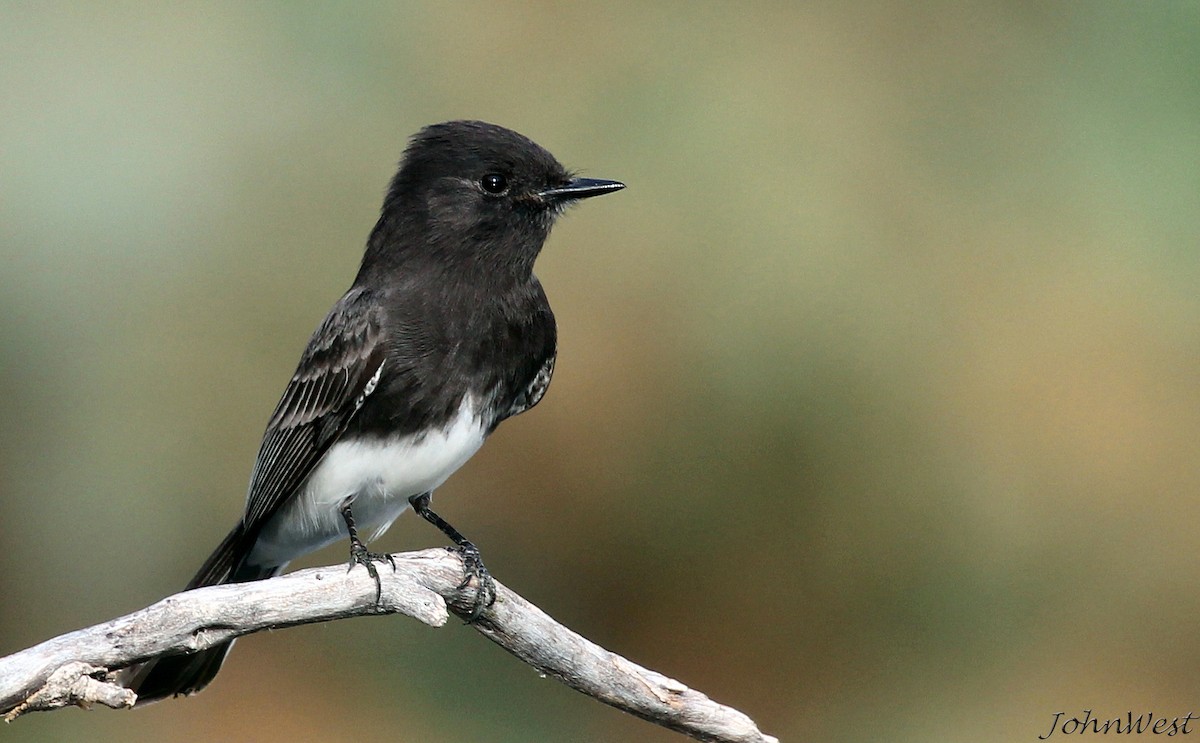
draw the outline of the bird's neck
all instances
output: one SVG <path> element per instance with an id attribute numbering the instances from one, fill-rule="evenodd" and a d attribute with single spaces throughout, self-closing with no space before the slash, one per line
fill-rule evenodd
<path id="1" fill-rule="evenodd" d="M 455 239 L 441 236 L 413 222 L 403 223 L 385 214 L 378 221 L 369 238 L 354 285 L 384 285 L 379 279 L 422 276 L 434 280 L 437 285 L 470 289 L 486 289 L 488 294 L 503 295 L 512 292 L 523 292 L 536 282 L 532 272 L 535 251 L 527 255 L 512 255 L 513 251 L 500 248 L 493 249 L 486 241 L 469 241 L 466 237 Z M 470 242 L 473 250 L 464 250 L 463 245 Z"/>

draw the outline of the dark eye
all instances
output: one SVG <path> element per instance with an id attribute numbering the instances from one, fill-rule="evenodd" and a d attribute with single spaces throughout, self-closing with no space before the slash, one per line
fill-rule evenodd
<path id="1" fill-rule="evenodd" d="M 493 194 L 502 194 L 508 189 L 508 180 L 504 175 L 497 173 L 486 174 L 482 179 L 480 183 L 482 188 L 487 192 Z"/>

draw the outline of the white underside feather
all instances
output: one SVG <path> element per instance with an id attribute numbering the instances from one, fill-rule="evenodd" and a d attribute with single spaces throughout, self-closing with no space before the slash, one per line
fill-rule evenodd
<path id="1" fill-rule="evenodd" d="M 265 526 L 248 558 L 249 564 L 279 566 L 310 552 L 347 537 L 347 530 L 339 511 L 345 503 L 352 502 L 356 524 L 362 533 L 372 533 L 371 541 L 383 534 L 408 505 L 408 498 L 435 489 L 460 467 L 480 448 L 486 435 L 484 424 L 476 413 L 477 405 L 469 395 L 464 400 L 457 414 L 443 430 L 414 436 L 394 437 L 372 441 L 342 441 L 333 445 L 301 487 L 298 495 L 282 507 Z"/>

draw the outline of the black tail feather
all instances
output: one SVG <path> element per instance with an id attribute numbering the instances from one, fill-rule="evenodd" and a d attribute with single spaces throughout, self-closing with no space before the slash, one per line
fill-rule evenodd
<path id="1" fill-rule="evenodd" d="M 138 694 L 138 706 L 173 696 L 191 694 L 199 691 L 212 682 L 234 642 L 230 642 L 196 653 L 160 657 L 123 671 L 123 682 Z M 247 549 L 244 531 L 241 522 L 229 533 L 188 584 L 185 590 L 209 586 L 263 579 L 277 574 L 282 567 L 261 568 L 244 565 Z"/>

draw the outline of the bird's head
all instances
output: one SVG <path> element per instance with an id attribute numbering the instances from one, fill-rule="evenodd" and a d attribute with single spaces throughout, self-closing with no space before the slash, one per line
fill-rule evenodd
<path id="1" fill-rule="evenodd" d="M 389 265 L 410 265 L 413 260 L 448 266 L 452 271 L 482 270 L 528 276 L 557 215 L 577 200 L 620 190 L 624 185 L 615 181 L 575 177 L 545 149 L 514 131 L 480 121 L 454 121 L 428 126 L 414 136 L 389 187 L 379 222 L 371 237 L 366 258 Z"/>

